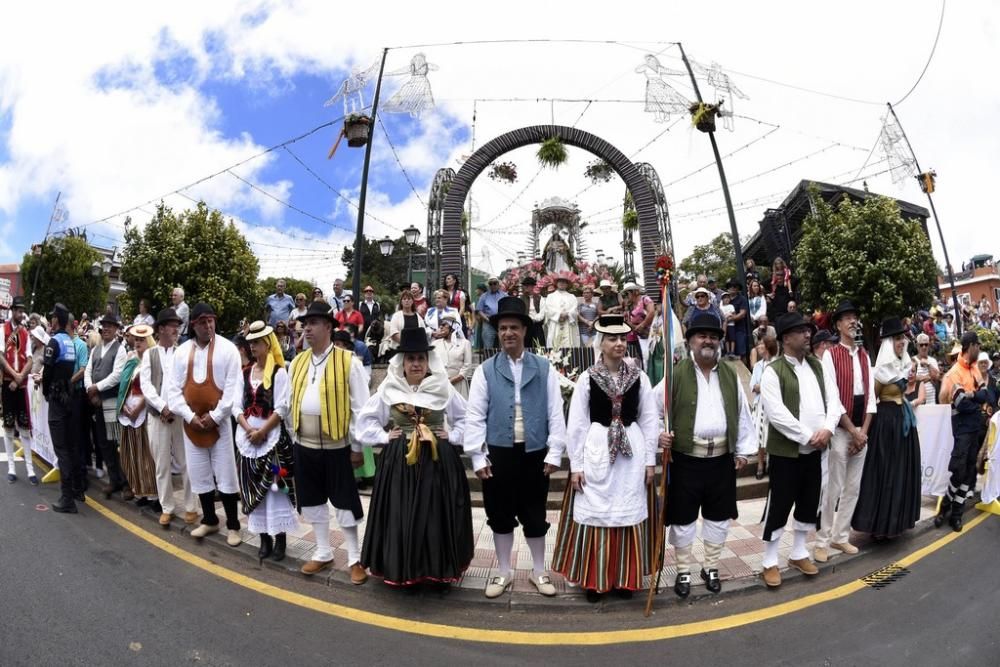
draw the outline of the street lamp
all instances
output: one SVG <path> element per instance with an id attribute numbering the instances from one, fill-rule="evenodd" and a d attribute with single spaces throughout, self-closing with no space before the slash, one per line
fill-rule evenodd
<path id="1" fill-rule="evenodd" d="M 91 276 L 96 278 L 101 276 L 103 272 L 103 268 L 101 263 L 95 260 L 90 267 L 90 272 Z"/>
<path id="2" fill-rule="evenodd" d="M 407 282 L 412 284 L 412 256 L 413 246 L 418 242 L 420 235 L 420 230 L 411 225 L 411 226 L 403 230 L 404 238 L 408 246 L 408 265 Z"/>
<path id="3" fill-rule="evenodd" d="M 392 254 L 395 244 L 393 240 L 387 235 L 382 239 L 378 243 L 381 254 L 385 257 L 387 257 Z"/>
<path id="4" fill-rule="evenodd" d="M 526 256 L 524 252 L 518 252 L 517 255 L 517 260 L 519 265 L 524 265 Z"/>
<path id="5" fill-rule="evenodd" d="M 605 261 L 605 256 L 603 250 L 598 249 L 596 252 L 596 260 L 598 265 L 603 265 Z"/>

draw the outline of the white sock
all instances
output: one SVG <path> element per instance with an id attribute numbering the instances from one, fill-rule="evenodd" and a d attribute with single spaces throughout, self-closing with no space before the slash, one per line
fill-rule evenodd
<path id="1" fill-rule="evenodd" d="M 773 567 L 778 565 L 778 551 L 780 544 L 780 535 L 778 535 L 773 537 L 772 541 L 765 543 L 765 553 L 762 559 L 762 567 L 766 568 Z"/>
<path id="2" fill-rule="evenodd" d="M 495 549 L 498 561 L 498 569 L 502 577 L 511 573 L 511 557 L 514 540 L 514 535 L 512 531 L 511 533 L 501 534 L 494 533 L 494 539 Z"/>
<path id="3" fill-rule="evenodd" d="M 690 573 L 691 565 L 694 561 L 692 550 L 693 550 L 692 544 L 689 544 L 683 547 L 679 546 L 675 547 L 675 553 L 676 565 L 678 574 Z"/>
<path id="4" fill-rule="evenodd" d="M 545 573 L 545 538 L 544 537 L 526 538 L 526 542 L 531 552 L 532 556 L 534 574 L 537 576 Z"/>
<path id="5" fill-rule="evenodd" d="M 704 544 L 705 557 L 703 567 L 706 571 L 712 569 L 718 569 L 718 562 L 724 545 L 720 543 L 706 542 Z"/>
<path id="6" fill-rule="evenodd" d="M 790 559 L 795 560 L 807 559 L 809 555 L 806 546 L 806 542 L 808 531 L 802 530 L 793 530 L 793 546 L 789 556 Z"/>
<path id="7" fill-rule="evenodd" d="M 28 477 L 36 475 L 33 464 L 32 449 L 32 440 L 30 436 L 22 435 L 20 439 L 23 447 L 23 456 L 25 463 Z"/>
<path id="8" fill-rule="evenodd" d="M 13 429 L 4 429 L 4 444 L 8 466 L 8 474 L 16 474 L 16 469 L 14 459 L 14 433 Z"/>
<path id="9" fill-rule="evenodd" d="M 348 565 L 352 565 L 360 561 L 361 554 L 359 546 L 358 529 L 356 525 L 352 526 L 340 527 L 345 539 L 345 544 L 348 555 Z"/>
<path id="10" fill-rule="evenodd" d="M 320 561 L 327 561 L 333 559 L 333 552 L 330 544 L 329 521 L 324 522 L 317 522 L 312 524 L 315 536 L 316 545 L 316 549 L 312 557 L 313 560 Z"/>

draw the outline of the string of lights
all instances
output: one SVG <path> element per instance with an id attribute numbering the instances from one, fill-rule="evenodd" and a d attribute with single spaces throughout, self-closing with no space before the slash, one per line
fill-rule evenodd
<path id="1" fill-rule="evenodd" d="M 423 209 L 426 211 L 427 207 L 413 183 L 405 168 L 404 168 L 393 143 L 382 121 L 381 115 L 376 118 L 381 128 L 387 142 L 398 166 L 409 186 Z"/>

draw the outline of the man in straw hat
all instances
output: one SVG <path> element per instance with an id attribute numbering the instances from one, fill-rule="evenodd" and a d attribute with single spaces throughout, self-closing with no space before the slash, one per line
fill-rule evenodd
<path id="1" fill-rule="evenodd" d="M 117 419 L 117 399 L 120 380 L 127 357 L 127 350 L 117 336 L 122 324 L 113 314 L 106 314 L 99 320 L 101 344 L 93 348 L 84 375 L 84 383 L 87 396 L 95 410 L 96 436 L 109 479 L 103 491 L 106 498 L 121 490 L 123 500 L 130 500 L 132 495 L 121 467 L 118 452 L 120 425 Z"/>
<path id="2" fill-rule="evenodd" d="M 11 306 L 11 318 L 2 324 L 2 332 L 4 343 L 4 353 L 0 358 L 0 368 L 2 368 L 2 387 L 0 393 L 2 405 L 4 441 L 7 458 L 8 469 L 7 480 L 11 483 L 17 480 L 14 456 L 14 434 L 16 425 L 24 454 L 25 466 L 29 481 L 34 485 L 38 484 L 33 465 L 30 415 L 27 380 L 32 371 L 31 357 L 28 350 L 30 333 L 24 322 L 25 306 L 23 297 L 15 297 Z"/>
<path id="3" fill-rule="evenodd" d="M 212 306 L 206 303 L 198 303 L 191 309 L 189 325 L 193 335 L 175 351 L 166 402 L 173 414 L 181 419 L 187 468 L 192 492 L 198 495 L 203 513 L 201 524 L 191 531 L 191 536 L 198 539 L 219 531 L 219 520 L 215 505 L 215 495 L 217 490 L 226 515 L 227 544 L 235 548 L 242 542 L 237 504 L 239 488 L 233 446 L 231 416 L 234 404 L 239 400 L 239 382 L 242 366 L 239 352 L 233 343 L 216 333 L 216 314 Z"/>
<path id="4" fill-rule="evenodd" d="M 60 474 L 60 498 L 51 508 L 58 513 L 77 513 L 75 501 L 85 502 L 83 495 L 83 478 L 79 464 L 79 451 L 72 433 L 74 409 L 74 390 L 72 379 L 76 357 L 76 348 L 66 331 L 69 320 L 69 311 L 61 304 L 57 303 L 49 316 L 54 333 L 45 346 L 42 385 L 43 394 L 48 403 L 48 426 Z"/>
<path id="5" fill-rule="evenodd" d="M 291 399 L 288 427 L 294 442 L 296 466 L 294 472 L 299 509 L 303 519 L 314 528 L 316 547 L 311 559 L 300 569 L 304 575 L 311 576 L 332 566 L 334 556 L 330 541 L 330 517 L 328 501 L 333 504 L 338 522 L 345 539 L 351 581 L 356 585 L 364 584 L 368 577 L 360 562 L 361 554 L 357 528 L 364 516 L 353 469 L 364 464 L 362 444 L 355 437 L 356 419 L 369 397 L 368 383 L 361 361 L 349 350 L 336 347 L 331 340 L 337 323 L 329 305 L 321 301 L 314 301 L 300 320 L 304 323 L 304 339 L 308 348 L 296 356 L 291 365 Z"/>
<path id="6" fill-rule="evenodd" d="M 545 536 L 549 527 L 546 510 L 550 473 L 559 468 L 565 447 L 565 427 L 562 396 L 557 372 L 546 360 L 525 349 L 525 337 L 531 322 L 523 301 L 512 296 L 500 300 L 489 323 L 498 333 L 501 351 L 476 368 L 470 388 L 463 449 L 470 456 L 475 473 L 482 481 L 484 504 L 489 525 L 493 531 L 499 574 L 491 579 L 485 590 L 486 598 L 496 598 L 503 594 L 513 582 L 511 560 L 515 529 L 520 522 L 532 556 L 533 571 L 529 579 L 543 595 L 552 596 L 556 592 L 545 569 Z"/>
<path id="7" fill-rule="evenodd" d="M 817 532 L 814 556 L 816 562 L 828 562 L 830 548 L 848 554 L 858 553 L 858 549 L 849 542 L 850 524 L 858 498 L 867 450 L 868 433 L 876 408 L 874 374 L 867 351 L 857 345 L 855 334 L 860 325 L 858 311 L 850 301 L 844 299 L 832 314 L 832 320 L 839 336 L 839 343 L 830 348 L 827 355 L 822 358 L 825 376 L 832 378 L 843 413 L 833 434 L 827 454 L 827 480 L 820 513 L 820 526 Z"/>
<path id="8" fill-rule="evenodd" d="M 181 470 L 184 510 L 183 520 L 189 525 L 197 521 L 197 500 L 191 488 L 187 467 L 183 434 L 182 419 L 174 413 L 167 398 L 169 388 L 172 382 L 179 331 L 182 321 L 173 308 L 165 308 L 159 312 L 155 325 L 157 336 L 157 344 L 149 349 L 142 357 L 140 369 L 140 384 L 149 414 L 146 422 L 151 453 L 155 464 L 156 483 L 161 510 L 160 525 L 168 527 L 176 508 L 172 477 L 172 461 L 176 461 Z"/>
<path id="9" fill-rule="evenodd" d="M 793 523 L 794 539 L 788 563 L 809 577 L 819 572 L 810 558 L 806 546 L 807 533 L 816 527 L 821 487 L 821 453 L 828 445 L 842 414 L 834 379 L 824 371 L 822 362 L 807 353 L 814 328 L 799 312 L 781 314 L 776 323 L 776 331 L 784 352 L 766 368 L 761 378 L 761 398 L 764 412 L 770 423 L 767 443 L 770 483 L 764 521 L 765 554 L 762 560 L 764 583 L 770 587 L 781 586 L 781 577 L 778 567 L 778 548 L 781 535 L 794 506 Z"/>
<path id="10" fill-rule="evenodd" d="M 758 444 L 743 386 L 732 367 L 720 362 L 723 331 L 719 319 L 710 313 L 702 313 L 693 318 L 685 333 L 691 355 L 677 363 L 673 375 L 671 404 L 673 408 L 673 433 L 661 433 L 660 445 L 672 458 L 668 491 L 666 522 L 669 526 L 669 541 L 675 547 L 677 568 L 674 590 L 679 597 L 686 598 L 690 594 L 692 554 L 699 513 L 702 517 L 702 536 L 705 558 L 700 575 L 709 591 L 717 593 L 721 590 L 718 563 L 732 519 L 737 518 L 736 473 L 746 465 L 749 456 L 757 451 Z M 654 388 L 654 396 L 663 418 L 665 379 Z"/>

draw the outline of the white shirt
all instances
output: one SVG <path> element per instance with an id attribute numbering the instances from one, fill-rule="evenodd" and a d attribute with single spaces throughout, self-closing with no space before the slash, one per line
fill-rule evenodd
<path id="1" fill-rule="evenodd" d="M 126 346 L 122 343 L 119 347 L 113 363 L 113 369 L 109 375 L 96 383 L 98 391 L 102 392 L 114 386 L 119 384 L 124 366 L 127 359 L 127 354 Z M 88 389 L 95 384 L 92 380 L 92 373 L 95 359 L 95 355 L 91 353 L 86 367 L 84 377 L 85 388 Z M 106 356 L 114 342 L 109 343 L 102 342 L 100 349 L 100 355 L 102 359 Z"/>
<path id="2" fill-rule="evenodd" d="M 852 374 L 853 378 L 852 396 L 864 395 L 865 391 L 859 354 L 857 346 L 851 347 L 838 343 L 849 351 L 852 361 L 853 369 Z M 868 397 L 865 412 L 873 415 L 876 411 L 876 401 L 874 383 L 874 369 L 869 367 Z M 839 387 L 835 367 L 830 353 L 823 355 L 821 360 L 825 377 L 832 378 L 834 385 Z M 842 414 L 847 411 L 848 406 L 841 406 Z M 839 404 L 839 388 L 837 394 Z"/>
<path id="3" fill-rule="evenodd" d="M 488 465 L 486 436 L 487 418 L 490 397 L 483 367 L 481 364 L 474 373 L 469 392 L 463 450 L 472 459 L 473 470 L 480 470 Z M 561 460 L 566 447 L 566 426 L 563 414 L 563 402 L 557 371 L 549 364 L 547 383 L 548 404 L 547 409 L 548 435 L 547 444 L 549 450 L 543 462 L 557 466 L 561 465 Z M 516 407 L 521 407 L 520 390 L 525 350 L 518 360 L 511 359 L 505 352 L 498 352 L 507 357 L 514 382 L 514 398 Z"/>
<path id="4" fill-rule="evenodd" d="M 241 375 L 241 360 L 238 350 L 234 344 L 220 335 L 215 335 L 212 370 L 214 383 L 222 392 L 222 396 L 215 408 L 208 413 L 213 422 L 218 426 L 228 426 L 228 420 L 235 405 L 239 404 L 241 398 L 238 393 L 238 386 Z M 178 415 L 187 423 L 191 423 L 196 415 L 188 405 L 183 395 L 185 385 L 187 381 L 187 370 L 190 354 L 194 350 L 192 377 L 193 382 L 204 382 L 207 377 L 207 366 L 209 345 L 199 346 L 196 339 L 190 339 L 179 347 L 174 354 L 174 364 L 171 380 L 167 394 L 167 403 L 173 412 Z"/>
<path id="5" fill-rule="evenodd" d="M 368 380 L 362 362 L 356 355 L 352 355 L 348 379 L 350 410 L 347 439 L 353 452 L 363 452 L 363 446 L 357 435 L 357 417 L 364 408 L 369 398 Z M 318 364 L 325 354 L 325 359 L 319 366 L 311 365 L 307 372 L 307 384 L 300 406 L 300 415 L 321 416 L 320 389 L 320 379 L 324 372 L 333 348 L 333 343 L 321 354 L 312 353 L 311 364 Z M 343 443 L 343 440 L 330 442 L 335 447 Z"/>
<path id="6" fill-rule="evenodd" d="M 799 420 L 795 418 L 783 402 L 780 389 L 780 382 L 772 363 L 763 371 L 761 382 L 761 398 L 764 412 L 772 427 L 776 428 L 782 435 L 799 444 L 799 453 L 808 454 L 817 451 L 807 444 L 815 433 L 824 429 L 834 433 L 843 411 L 838 398 L 837 389 L 831 373 L 823 371 L 826 399 L 825 405 L 817 378 L 806 360 L 799 361 L 785 354 L 785 358 L 791 364 L 798 380 L 800 397 Z"/>
<path id="7" fill-rule="evenodd" d="M 244 456 L 251 458 L 258 458 L 272 449 L 278 442 L 281 432 L 281 425 L 277 425 L 269 431 L 265 440 L 258 445 L 251 443 L 248 438 L 247 433 L 237 421 L 236 435 L 235 439 L 237 448 Z M 287 418 L 290 407 L 290 382 L 287 370 L 280 367 L 274 375 L 272 387 L 273 412 L 284 422 Z M 245 407 L 243 399 L 245 389 L 242 371 L 239 376 L 237 388 L 238 403 L 234 406 L 233 415 L 236 416 L 244 412 Z M 268 419 L 251 415 L 245 419 L 252 428 L 260 428 Z M 263 377 L 254 380 L 252 371 L 250 382 L 255 392 L 262 383 Z"/>
<path id="8" fill-rule="evenodd" d="M 173 376 L 176 347 L 165 348 L 160 344 L 143 355 L 140 367 L 140 385 L 147 404 L 158 412 L 162 411 L 168 404 L 166 398 Z M 152 383 L 151 353 L 155 349 L 159 357 L 162 371 L 162 384 L 159 393 Z"/>
<path id="9" fill-rule="evenodd" d="M 438 351 L 438 355 L 444 365 L 449 378 L 460 375 L 468 378 L 472 365 L 472 353 L 471 346 L 468 340 L 458 338 L 454 332 L 450 340 L 442 339 L 436 339 L 433 344 Z"/>

